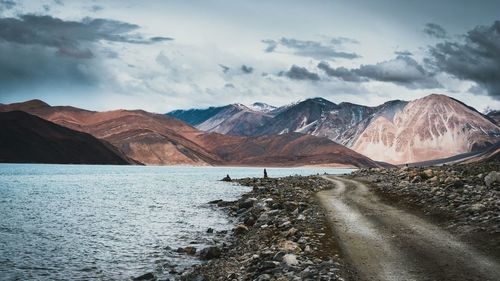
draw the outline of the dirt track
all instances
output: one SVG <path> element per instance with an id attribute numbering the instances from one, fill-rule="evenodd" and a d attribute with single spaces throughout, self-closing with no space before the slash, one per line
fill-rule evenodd
<path id="1" fill-rule="evenodd" d="M 324 178 L 335 183 L 336 188 L 319 192 L 318 197 L 327 211 L 340 245 L 350 263 L 357 270 L 360 280 L 500 280 L 500 262 L 482 254 L 470 246 L 465 244 L 449 233 L 437 226 L 405 211 L 382 203 L 363 183 L 339 177 L 325 176 Z"/>

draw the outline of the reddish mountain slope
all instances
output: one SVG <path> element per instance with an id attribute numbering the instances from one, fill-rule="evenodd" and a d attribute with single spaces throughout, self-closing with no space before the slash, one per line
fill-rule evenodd
<path id="1" fill-rule="evenodd" d="M 94 112 L 71 107 L 52 107 L 37 101 L 0 106 L 0 111 L 6 111 L 21 108 L 32 114 L 72 129 L 88 133 L 100 139 L 106 140 L 122 151 L 129 157 L 146 164 L 167 165 L 178 164 L 201 165 L 262 165 L 285 166 L 316 165 L 377 166 L 375 162 L 327 139 L 292 134 L 288 135 L 257 138 L 252 138 L 229 136 L 213 133 L 206 133 L 198 130 L 172 117 L 138 110 L 120 110 L 105 112 Z"/>
<path id="2" fill-rule="evenodd" d="M 21 111 L 12 111 L 10 112 L 0 112 L 0 162 L 15 163 L 47 163 L 78 164 L 129 164 L 133 162 L 118 151 L 110 144 L 97 139 L 91 135 L 66 128 L 40 118 Z"/>
<path id="3" fill-rule="evenodd" d="M 400 111 L 396 112 L 392 118 L 385 116 L 379 116 L 371 122 L 357 139 L 352 148 L 356 151 L 373 159 L 398 164 L 424 161 L 434 159 L 443 158 L 484 148 L 499 141 L 500 133 L 500 128 L 478 112 L 460 102 L 446 96 L 433 94 L 423 98 L 415 100 L 409 103 Z"/>
<path id="4" fill-rule="evenodd" d="M 317 165 L 343 166 L 360 167 L 376 167 L 380 165 L 372 160 L 326 138 L 322 138 L 298 133 L 290 133 L 273 136 L 249 137 L 228 137 L 218 134 L 204 134 L 198 136 L 197 141 L 212 149 L 217 154 L 229 165 L 248 165 L 271 166 L 294 166 Z"/>
<path id="5" fill-rule="evenodd" d="M 130 157 L 142 163 L 161 165 L 175 164 L 204 165 L 208 163 L 220 163 L 220 158 L 187 139 L 193 134 L 199 133 L 199 131 L 176 119 L 164 115 L 154 114 L 139 110 L 120 110 L 104 112 L 95 112 L 72 107 L 62 106 L 51 107 L 39 101 L 28 101 L 30 102 L 0 106 L 0 112 L 15 109 L 23 110 L 47 120 L 72 129 L 88 133 L 100 139 L 106 140 Z M 34 104 L 39 106 L 32 106 Z"/>

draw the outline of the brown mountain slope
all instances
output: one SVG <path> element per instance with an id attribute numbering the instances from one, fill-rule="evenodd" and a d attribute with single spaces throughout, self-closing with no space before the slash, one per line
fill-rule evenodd
<path id="1" fill-rule="evenodd" d="M 203 144 L 211 149 L 224 160 L 227 165 L 247 165 L 270 166 L 296 166 L 319 165 L 363 167 L 377 167 L 379 164 L 366 157 L 355 152 L 326 138 L 322 138 L 304 134 L 296 133 L 291 133 L 272 136 L 248 137 L 230 137 L 217 134 L 212 133 L 198 135 L 197 141 Z"/>
<path id="2" fill-rule="evenodd" d="M 390 118 L 380 116 L 372 121 L 357 139 L 352 148 L 356 151 L 373 159 L 398 164 L 418 162 L 448 157 L 485 148 L 499 141 L 500 137 L 500 128 L 475 110 L 452 98 L 442 95 L 433 94 L 423 98 L 412 101 Z"/>
<path id="3" fill-rule="evenodd" d="M 193 134 L 197 134 L 198 130 L 176 119 L 162 115 L 150 113 L 140 110 L 119 110 L 103 112 L 90 111 L 66 106 L 51 106 L 35 100 L 22 103 L 0 106 L 0 111 L 17 110 L 23 110 L 47 120 L 72 129 L 88 133 L 100 139 L 106 140 L 128 156 L 142 163 L 160 165 L 176 164 L 203 165 L 221 162 L 217 156 L 209 152 L 186 138 Z M 30 106 L 34 104 L 39 106 Z"/>
<path id="4" fill-rule="evenodd" d="M 10 112 L 0 112 L 0 162 L 17 163 L 42 163 L 83 164 L 128 164 L 134 163 L 109 144 L 97 139 L 91 135 L 66 128 L 40 118 L 21 111 L 12 111 Z"/>
<path id="5" fill-rule="evenodd" d="M 237 137 L 199 131 L 179 120 L 168 116 L 150 113 L 139 110 L 120 110 L 104 112 L 89 111 L 71 107 L 49 106 L 39 101 L 28 101 L 30 102 L 0 106 L 0 111 L 6 111 L 21 108 L 32 114 L 72 129 L 88 133 L 100 139 L 106 140 L 122 151 L 129 157 L 146 164 L 165 165 L 185 164 L 190 165 L 262 165 L 285 166 L 314 165 L 376 166 L 379 165 L 365 157 L 329 140 L 297 134 L 289 134 L 256 138 Z"/>

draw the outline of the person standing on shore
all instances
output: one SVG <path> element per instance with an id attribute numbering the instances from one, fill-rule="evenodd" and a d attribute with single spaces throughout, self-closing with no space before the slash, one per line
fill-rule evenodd
<path id="1" fill-rule="evenodd" d="M 268 177 L 268 175 L 266 169 L 264 169 L 264 179 L 267 179 Z"/>

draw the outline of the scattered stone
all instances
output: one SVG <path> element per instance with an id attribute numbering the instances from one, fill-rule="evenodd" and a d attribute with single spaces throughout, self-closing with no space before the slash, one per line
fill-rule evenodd
<path id="1" fill-rule="evenodd" d="M 432 169 L 427 169 L 423 171 L 422 174 L 425 175 L 426 178 L 432 178 L 434 175 L 434 173 Z"/>
<path id="2" fill-rule="evenodd" d="M 278 248 L 283 251 L 291 253 L 300 252 L 301 250 L 300 246 L 295 242 L 288 240 L 284 240 L 279 243 Z"/>
<path id="3" fill-rule="evenodd" d="M 290 237 L 295 235 L 298 231 L 296 228 L 293 227 L 291 228 L 287 231 L 286 237 Z"/>
<path id="4" fill-rule="evenodd" d="M 133 278 L 134 281 L 150 281 L 157 280 L 155 275 L 152 273 L 147 273 L 145 274 L 144 274 L 140 276 Z"/>
<path id="5" fill-rule="evenodd" d="M 197 249 L 196 248 L 191 246 L 186 246 L 188 247 L 181 247 L 177 249 L 177 252 L 180 253 L 184 253 L 189 255 L 193 255 L 196 254 Z"/>
<path id="6" fill-rule="evenodd" d="M 261 272 L 266 270 L 274 268 L 278 266 L 279 266 L 279 262 L 273 261 L 265 261 L 261 262 L 259 269 Z"/>
<path id="7" fill-rule="evenodd" d="M 248 217 L 244 220 L 245 227 L 246 226 L 250 227 L 253 226 L 256 222 L 256 218 L 254 216 L 250 216 Z"/>
<path id="8" fill-rule="evenodd" d="M 236 235 L 240 235 L 245 233 L 248 232 L 248 228 L 245 225 L 241 224 L 239 225 L 237 225 L 233 230 L 234 234 Z"/>
<path id="9" fill-rule="evenodd" d="M 500 173 L 496 171 L 491 171 L 486 177 L 485 175 L 484 181 L 486 186 L 490 187 L 491 186 L 495 183 L 500 183 Z"/>
<path id="10" fill-rule="evenodd" d="M 276 261 L 281 261 L 286 254 L 285 252 L 281 251 L 280 251 L 274 255 L 273 260 Z"/>
<path id="11" fill-rule="evenodd" d="M 247 209 L 253 207 L 254 203 L 257 201 L 256 198 L 249 198 L 240 202 L 239 201 L 238 207 L 241 209 Z"/>
<path id="12" fill-rule="evenodd" d="M 283 262 L 289 267 L 298 265 L 298 261 L 296 255 L 292 254 L 287 254 L 283 256 Z"/>
<path id="13" fill-rule="evenodd" d="M 201 250 L 199 254 L 200 254 L 200 258 L 203 260 L 209 260 L 219 258 L 221 255 L 221 251 L 219 247 L 215 246 L 210 246 L 212 247 L 208 247 Z"/>

